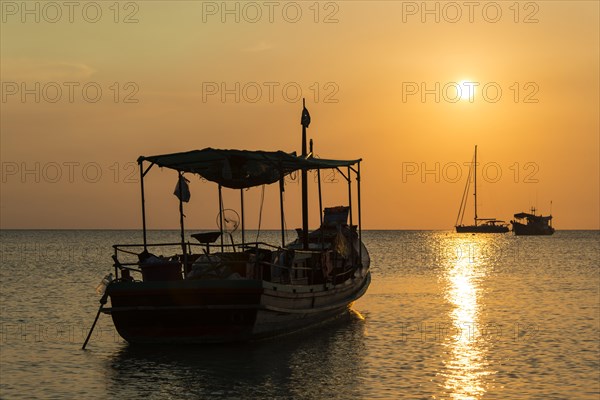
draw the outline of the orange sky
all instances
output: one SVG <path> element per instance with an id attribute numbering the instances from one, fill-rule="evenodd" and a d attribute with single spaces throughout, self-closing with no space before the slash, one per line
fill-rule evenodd
<path id="1" fill-rule="evenodd" d="M 61 2 L 2 2 L 0 46 L 2 91 L 0 118 L 2 175 L 0 221 L 1 228 L 140 228 L 138 176 L 133 163 L 138 156 L 212 147 L 300 151 L 300 89 L 313 118 L 308 133 L 315 141 L 315 154 L 327 158 L 362 158 L 364 229 L 449 229 L 453 228 L 475 143 L 480 147 L 479 216 L 510 220 L 513 214 L 535 206 L 546 215 L 552 209 L 556 229 L 596 229 L 600 228 L 599 23 L 598 1 L 481 2 L 465 3 L 423 2 L 228 2 L 226 11 L 222 2 L 120 2 L 77 3 L 71 10 Z M 148 177 L 148 228 L 177 228 L 178 200 L 171 194 L 176 181 L 174 172 L 155 170 Z M 217 204 L 215 187 L 192 178 L 192 201 L 186 206 L 187 226 L 214 229 Z M 266 189 L 263 228 L 279 228 L 277 188 Z M 298 185 L 291 184 L 286 192 L 286 220 L 288 228 L 300 226 Z M 326 206 L 342 204 L 345 185 L 324 184 Z M 248 215 L 257 213 L 261 189 L 248 191 Z M 238 209 L 238 193 L 228 193 L 225 206 Z M 475 82 L 471 100 L 461 81 Z M 316 201 L 312 206 L 311 226 L 318 221 Z M 463 87 L 464 100 L 456 97 L 456 87 Z M 256 217 L 249 217 L 248 225 L 256 225 Z M 316 186 L 309 187 L 314 200 Z"/>

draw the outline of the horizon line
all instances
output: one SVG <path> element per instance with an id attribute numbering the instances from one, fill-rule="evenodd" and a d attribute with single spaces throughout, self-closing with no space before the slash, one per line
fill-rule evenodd
<path id="1" fill-rule="evenodd" d="M 140 231 L 144 230 L 141 228 L 0 228 L 0 232 L 3 231 Z M 450 229 L 434 228 L 363 228 L 362 231 L 454 231 L 454 227 Z M 572 228 L 556 229 L 556 231 L 600 231 L 600 227 L 596 228 Z M 179 232 L 180 228 L 150 228 L 145 231 L 175 231 Z M 218 229 L 195 228 L 185 229 L 186 232 L 191 231 L 213 231 L 217 233 Z M 260 229 L 260 231 L 268 231 L 278 232 L 282 230 L 275 228 L 269 228 L 267 229 Z M 285 232 L 294 232 L 296 229 L 286 229 Z M 245 229 L 245 231 L 259 231 L 258 229 Z"/>

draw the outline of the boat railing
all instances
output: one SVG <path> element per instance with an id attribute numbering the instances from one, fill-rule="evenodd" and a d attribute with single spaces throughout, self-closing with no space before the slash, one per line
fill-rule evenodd
<path id="1" fill-rule="evenodd" d="M 144 263 L 138 257 L 145 252 L 151 252 L 156 249 L 172 248 L 172 252 L 164 256 L 158 256 L 168 263 L 178 263 L 186 274 L 190 270 L 193 263 L 200 255 L 216 255 L 229 252 L 234 253 L 267 251 L 282 251 L 286 249 L 263 242 L 249 242 L 236 244 L 222 245 L 218 244 L 206 246 L 206 244 L 194 243 L 186 243 L 186 253 L 182 255 L 181 243 L 168 242 L 162 243 L 132 244 L 113 244 L 114 253 L 113 257 L 115 272 L 115 278 L 127 278 L 133 272 L 142 274 L 142 267 Z M 353 276 L 356 268 L 346 268 L 332 272 L 324 277 L 321 265 L 295 265 L 281 264 L 257 258 L 253 278 L 266 280 L 276 283 L 323 283 L 327 281 L 335 284 L 343 282 Z M 309 254 L 317 251 L 310 251 L 297 251 L 295 252 Z M 218 250 L 218 252 L 211 252 L 211 250 Z"/>
<path id="2" fill-rule="evenodd" d="M 244 249 L 259 247 L 266 247 L 274 249 L 281 249 L 281 247 L 264 242 L 253 242 L 237 243 L 211 244 L 213 243 L 206 244 L 186 242 L 187 249 L 191 249 L 193 247 L 197 248 L 202 247 L 212 249 L 229 249 L 235 249 L 246 248 Z M 135 248 L 176 246 L 181 247 L 181 242 L 175 243 L 147 243 L 146 245 L 142 244 L 114 244 L 113 248 L 125 253 L 136 255 L 140 253 L 125 250 L 125 248 Z"/>
<path id="3" fill-rule="evenodd" d="M 117 244 L 113 245 L 114 252 L 113 256 L 115 272 L 115 277 L 118 279 L 124 270 L 141 273 L 140 265 L 144 264 L 139 260 L 139 256 L 144 252 L 159 251 L 156 249 L 161 249 L 170 248 L 171 250 L 168 254 L 159 256 L 173 262 L 178 262 L 183 266 L 185 272 L 191 266 L 197 255 L 206 254 L 215 254 L 216 251 L 221 252 L 238 252 L 251 251 L 255 249 L 258 251 L 263 249 L 273 251 L 282 250 L 282 248 L 265 242 L 256 242 L 212 244 L 187 242 L 185 252 L 182 251 L 181 243 L 175 242 L 166 242 L 164 243 L 151 243 L 141 244 L 137 243 Z M 127 277 L 128 272 L 124 273 Z M 123 260 L 127 257 L 127 261 Z"/>

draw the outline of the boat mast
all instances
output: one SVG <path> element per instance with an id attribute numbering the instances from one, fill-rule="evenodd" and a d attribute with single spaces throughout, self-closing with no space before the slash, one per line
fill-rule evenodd
<path id="1" fill-rule="evenodd" d="M 308 242 L 308 200 L 307 173 L 306 169 L 302 169 L 301 173 L 302 195 L 302 228 L 303 234 L 302 241 L 304 250 L 308 250 L 309 247 Z M 303 109 L 301 118 L 302 132 L 302 156 L 304 159 L 307 155 L 306 130 L 310 123 L 310 115 L 305 106 L 305 101 L 303 98 Z"/>
<path id="2" fill-rule="evenodd" d="M 478 218 L 477 211 L 477 184 L 476 179 L 477 173 L 476 175 L 477 167 L 477 145 L 475 145 L 474 164 L 474 223 L 476 227 L 477 225 Z"/>

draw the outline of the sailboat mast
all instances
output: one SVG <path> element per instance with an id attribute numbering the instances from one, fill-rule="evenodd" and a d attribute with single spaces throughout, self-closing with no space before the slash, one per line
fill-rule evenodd
<path id="1" fill-rule="evenodd" d="M 478 217 L 477 212 L 477 182 L 476 178 L 477 174 L 476 175 L 477 167 L 477 145 L 475 145 L 474 164 L 474 219 L 474 225 L 477 226 Z"/>

